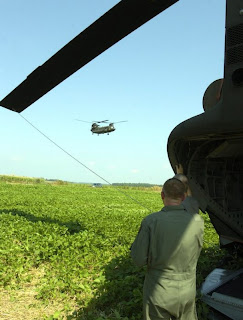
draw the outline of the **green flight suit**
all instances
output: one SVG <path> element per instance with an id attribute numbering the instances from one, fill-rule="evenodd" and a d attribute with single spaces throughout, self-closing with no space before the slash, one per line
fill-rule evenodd
<path id="1" fill-rule="evenodd" d="M 199 213 L 199 204 L 197 200 L 193 197 L 191 196 L 187 196 L 183 202 L 181 203 L 186 210 L 187 211 L 190 213 Z"/>
<path id="2" fill-rule="evenodd" d="M 196 287 L 196 269 L 197 263 L 203 243 L 203 232 L 204 224 L 203 220 L 198 213 L 193 214 L 187 211 L 182 204 L 178 206 L 166 206 L 160 211 L 149 215 L 142 221 L 140 229 L 131 248 L 131 256 L 136 265 L 140 266 L 147 265 L 147 272 L 145 277 L 143 293 L 143 308 L 144 320 L 156 320 L 160 319 L 173 320 L 193 320 L 197 319 L 195 303 Z"/>

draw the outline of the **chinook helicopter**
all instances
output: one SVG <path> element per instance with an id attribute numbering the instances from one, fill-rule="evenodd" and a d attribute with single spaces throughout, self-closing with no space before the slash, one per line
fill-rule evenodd
<path id="1" fill-rule="evenodd" d="M 174 172 L 177 164 L 181 163 L 188 178 L 192 192 L 199 201 L 200 209 L 209 214 L 212 223 L 219 236 L 221 246 L 232 247 L 243 245 L 243 112 L 242 104 L 243 98 L 243 0 L 226 0 L 225 54 L 223 79 L 212 83 L 206 91 L 203 100 L 204 112 L 179 124 L 169 135 L 167 148 L 169 159 Z M 56 86 L 110 47 L 179 0 L 122 0 L 67 44 L 41 66 L 35 70 L 16 88 L 0 101 L 0 106 L 20 113 Z M 213 299 L 218 303 L 213 308 L 221 313 L 219 318 L 215 315 L 214 319 L 239 319 L 243 319 L 242 307 L 243 303 L 242 292 L 239 299 L 242 283 L 242 277 L 237 276 L 238 291 L 230 296 L 232 303 L 228 309 L 220 306 L 220 294 L 214 299 L 212 291 L 208 295 L 208 300 Z M 231 313 L 238 308 L 238 316 Z M 225 294 L 222 301 L 226 301 Z M 233 301 L 238 296 L 237 302 Z"/>
<path id="2" fill-rule="evenodd" d="M 82 120 L 77 119 L 75 120 L 80 121 L 88 123 L 92 123 L 91 128 L 91 132 L 99 135 L 100 134 L 105 134 L 105 133 L 109 135 L 109 133 L 114 131 L 116 130 L 114 126 L 115 123 L 128 122 L 126 121 L 122 121 L 110 123 L 109 124 L 104 126 L 101 126 L 97 123 L 108 123 L 108 120 L 96 121 L 90 122 Z"/>

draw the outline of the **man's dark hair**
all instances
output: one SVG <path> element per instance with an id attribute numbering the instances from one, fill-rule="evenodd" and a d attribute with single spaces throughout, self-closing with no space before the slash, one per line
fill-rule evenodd
<path id="1" fill-rule="evenodd" d="M 176 178 L 173 178 L 166 181 L 163 186 L 163 190 L 162 190 L 166 197 L 168 197 L 172 199 L 177 199 L 181 198 L 185 195 L 186 191 L 186 188 L 184 184 L 180 180 Z"/>
<path id="2" fill-rule="evenodd" d="M 185 185 L 186 191 L 187 193 L 189 186 L 188 181 L 188 177 L 187 179 L 186 175 L 179 173 L 177 174 L 172 178 L 174 178 L 179 180 Z"/>

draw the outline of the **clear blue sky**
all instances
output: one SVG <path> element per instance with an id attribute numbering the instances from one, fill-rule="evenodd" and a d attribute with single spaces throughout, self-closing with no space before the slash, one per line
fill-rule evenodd
<path id="1" fill-rule="evenodd" d="M 129 182 L 161 184 L 173 174 L 167 155 L 167 139 L 174 127 L 186 119 L 203 112 L 202 97 L 208 85 L 215 80 L 223 77 L 225 20 L 225 0 L 181 0 L 99 56 L 22 112 L 24 117 L 74 157 L 111 183 L 118 182 Z M 16 87 L 37 67 L 41 65 L 67 43 L 112 7 L 120 1 L 110 0 L 71 0 L 24 0 L 1 0 L 0 5 L 1 18 L 0 23 L 0 100 Z M 79 164 L 58 148 L 22 119 L 19 114 L 1 107 L 0 112 L 1 155 L 0 160 L 0 174 L 9 174 L 33 177 L 54 178 L 78 182 L 103 182 L 98 177 Z M 91 135 L 89 124 L 75 121 L 76 118 L 88 121 L 108 119 L 112 122 L 129 120 L 116 126 L 116 131 L 109 135 Z"/>

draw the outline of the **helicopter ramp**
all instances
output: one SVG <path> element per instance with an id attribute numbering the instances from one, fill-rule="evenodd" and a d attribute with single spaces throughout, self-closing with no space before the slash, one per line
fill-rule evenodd
<path id="1" fill-rule="evenodd" d="M 202 299 L 206 304 L 210 306 L 211 311 L 207 319 L 216 320 L 224 320 L 228 319 L 237 320 L 242 320 L 243 318 L 243 269 L 235 271 L 231 271 L 217 268 L 212 271 L 208 276 L 203 284 L 201 289 Z"/>

